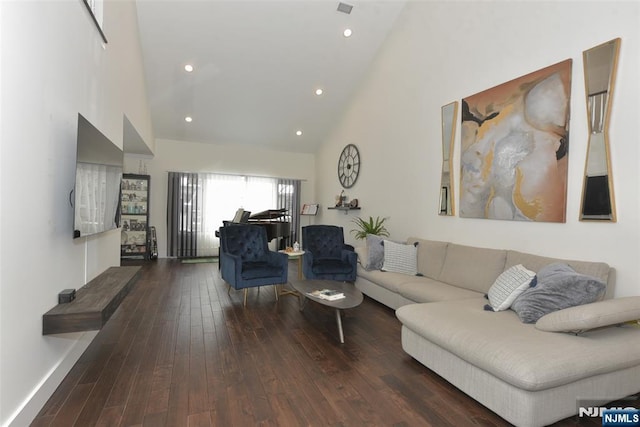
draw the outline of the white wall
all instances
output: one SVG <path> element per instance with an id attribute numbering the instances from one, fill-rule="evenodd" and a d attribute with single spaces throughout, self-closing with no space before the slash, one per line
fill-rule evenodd
<path id="1" fill-rule="evenodd" d="M 351 198 L 358 198 L 363 208 L 359 215 L 389 217 L 388 227 L 394 238 L 403 239 L 411 235 L 478 246 L 515 249 L 557 257 L 605 261 L 617 269 L 616 295 L 640 295 L 640 195 L 638 168 L 640 162 L 639 107 L 640 4 L 636 2 L 506 2 L 437 2 L 409 2 L 340 124 L 316 155 L 317 192 L 320 203 L 330 204 L 341 189 L 336 176 L 336 165 L 340 151 L 349 142 L 360 147 L 362 170 L 356 185 L 345 193 Z M 437 216 L 441 162 L 441 106 L 563 60 L 573 58 L 569 162 L 566 223 L 529 223 Z M 610 131 L 613 173 L 618 217 L 618 223 L 579 222 L 578 218 L 587 142 L 587 130 L 582 51 L 619 36 L 622 44 Z M 317 222 L 341 224 L 350 231 L 353 215 L 324 209 Z M 454 163 L 459 165 L 459 116 Z M 459 190 L 459 166 L 455 166 L 456 190 Z"/>
<path id="2" fill-rule="evenodd" d="M 116 230 L 98 236 L 73 240 L 73 212 L 69 202 L 69 193 L 74 187 L 77 117 L 79 111 L 117 145 L 123 146 L 123 114 L 127 115 L 146 141 L 152 141 L 151 123 L 145 93 L 134 3 L 130 1 L 104 2 L 104 28 L 109 42 L 103 49 L 102 40 L 81 0 L 0 2 L 1 80 L 1 160 L 0 255 L 2 262 L 0 276 L 0 425 L 28 425 L 94 336 L 95 332 L 42 336 L 42 315 L 57 304 L 57 293 L 66 288 L 78 288 L 110 266 L 119 264 L 120 231 Z"/>
<path id="3" fill-rule="evenodd" d="M 237 174 L 299 179 L 303 181 L 301 190 L 303 203 L 314 202 L 314 181 L 315 169 L 314 156 L 310 154 L 273 151 L 243 146 L 237 147 L 223 144 L 176 141 L 157 139 L 153 160 L 138 156 L 127 156 L 125 160 L 125 173 L 139 173 L 140 163 L 146 164 L 147 172 L 151 176 L 150 213 L 149 225 L 156 227 L 158 243 L 159 257 L 166 257 L 167 233 L 166 221 L 168 172 L 203 172 Z M 230 207 L 231 216 L 238 207 Z"/>

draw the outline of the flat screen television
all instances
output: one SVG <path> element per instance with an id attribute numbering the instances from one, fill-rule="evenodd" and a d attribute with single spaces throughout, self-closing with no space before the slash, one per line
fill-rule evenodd
<path id="1" fill-rule="evenodd" d="M 119 227 L 121 214 L 120 205 L 121 184 L 123 171 L 123 151 L 80 114 L 78 114 L 77 147 L 75 184 L 73 193 L 74 205 L 74 238 L 89 236 L 111 230 Z"/>

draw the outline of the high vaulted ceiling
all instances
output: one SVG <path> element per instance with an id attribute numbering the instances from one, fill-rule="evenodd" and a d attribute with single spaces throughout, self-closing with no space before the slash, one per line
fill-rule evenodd
<path id="1" fill-rule="evenodd" d="M 277 150 L 299 152 L 314 152 L 345 112 L 349 99 L 356 91 L 405 2 L 401 1 L 344 1 L 353 7 L 349 15 L 338 10 L 339 1 L 321 0 L 294 0 L 284 1 L 262 0 L 136 0 L 143 58 L 155 138 L 209 143 L 254 145 Z M 348 39 L 342 33 L 348 27 L 354 33 Z M 189 74 L 183 67 L 191 63 L 195 70 Z M 319 87 L 325 92 L 319 96 L 314 93 Z M 184 121 L 187 116 L 193 117 L 191 123 Z"/>

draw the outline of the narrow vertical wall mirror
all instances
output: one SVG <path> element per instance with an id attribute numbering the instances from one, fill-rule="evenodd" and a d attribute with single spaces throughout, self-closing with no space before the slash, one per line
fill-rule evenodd
<path id="1" fill-rule="evenodd" d="M 457 113 L 458 111 L 458 102 L 455 101 L 442 107 L 441 111 L 442 119 L 442 145 L 443 155 L 441 179 L 440 194 L 439 215 L 446 215 L 450 216 L 455 215 L 454 196 L 453 163 L 453 151 L 455 135 Z"/>
<path id="2" fill-rule="evenodd" d="M 608 128 L 611 110 L 612 98 L 620 46 L 620 37 L 597 46 L 583 52 L 583 57 L 585 80 L 585 87 L 589 133 L 589 137 L 581 203 L 580 220 L 595 220 L 616 222 L 616 216 L 608 134 Z"/>

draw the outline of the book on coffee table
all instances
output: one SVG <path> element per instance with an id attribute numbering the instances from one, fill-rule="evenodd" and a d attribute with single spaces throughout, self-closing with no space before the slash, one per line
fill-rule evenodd
<path id="1" fill-rule="evenodd" d="M 308 294 L 310 295 L 319 298 L 331 301 L 340 299 L 345 298 L 344 293 L 335 290 L 327 289 L 323 289 L 321 290 L 316 290 Z"/>

